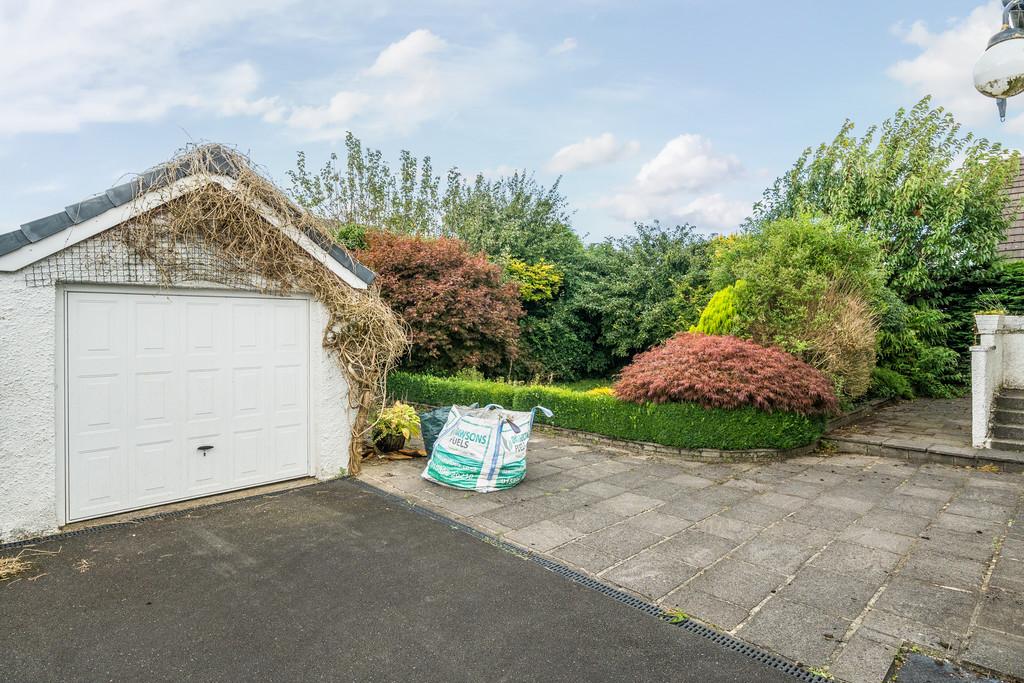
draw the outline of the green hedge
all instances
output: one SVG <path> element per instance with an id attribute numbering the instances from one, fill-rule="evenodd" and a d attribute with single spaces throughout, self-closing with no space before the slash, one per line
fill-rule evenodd
<path id="1" fill-rule="evenodd" d="M 537 421 L 561 427 L 629 440 L 650 442 L 687 449 L 706 448 L 729 450 L 764 448 L 786 449 L 806 445 L 818 438 L 824 430 L 825 419 L 780 412 L 768 413 L 752 408 L 731 409 L 708 408 L 691 403 L 648 404 L 642 405 L 624 402 L 608 395 L 591 395 L 563 388 L 537 385 L 515 385 L 395 372 L 388 379 L 389 394 L 396 399 L 431 405 L 499 404 L 508 409 L 526 411 L 536 405 L 542 405 L 554 411 L 554 417 L 549 420 L 538 414 Z"/>

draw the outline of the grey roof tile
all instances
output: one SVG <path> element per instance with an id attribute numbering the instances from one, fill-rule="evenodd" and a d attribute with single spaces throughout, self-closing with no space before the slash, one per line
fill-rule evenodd
<path id="1" fill-rule="evenodd" d="M 0 235 L 0 256 L 13 252 L 30 243 L 30 242 L 21 229 Z"/>
<path id="2" fill-rule="evenodd" d="M 21 225 L 21 231 L 25 236 L 29 242 L 35 242 L 49 236 L 57 233 L 75 224 L 66 211 L 62 211 Z"/>
<path id="3" fill-rule="evenodd" d="M 118 185 L 107 190 L 105 194 L 115 206 L 121 206 L 131 201 L 137 194 L 139 187 L 138 181 L 134 181 Z"/>
<path id="4" fill-rule="evenodd" d="M 1003 241 L 999 244 L 997 250 L 1004 259 L 1011 260 L 1018 260 L 1024 257 L 1024 208 L 1021 201 L 1024 200 L 1024 157 L 1022 157 L 1020 172 L 1007 189 L 1006 215 L 1011 222 Z"/>
<path id="5" fill-rule="evenodd" d="M 77 224 L 98 216 L 116 207 L 115 205 L 106 194 L 100 194 L 64 208 L 67 215 Z"/>
<path id="6" fill-rule="evenodd" d="M 307 229 L 304 233 L 319 246 L 330 254 L 339 263 L 355 273 L 359 278 L 368 284 L 372 283 L 376 276 L 374 272 L 352 257 L 349 252 L 344 249 L 339 245 L 328 239 L 324 235 L 313 230 Z"/>

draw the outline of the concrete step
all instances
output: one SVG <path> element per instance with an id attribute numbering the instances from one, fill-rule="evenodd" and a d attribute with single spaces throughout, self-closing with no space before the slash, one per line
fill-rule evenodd
<path id="1" fill-rule="evenodd" d="M 991 441 L 991 448 L 1006 451 L 1024 452 L 1024 440 L 1008 439 L 999 439 L 993 438 Z"/>
<path id="2" fill-rule="evenodd" d="M 997 424 L 1011 426 L 1024 426 L 1024 410 L 1010 410 L 997 408 L 993 413 L 993 422 Z"/>
<path id="3" fill-rule="evenodd" d="M 1005 439 L 1013 441 L 1020 441 L 1024 444 L 1024 426 L 1008 425 L 997 422 L 992 425 L 991 434 L 992 438 Z"/>
<path id="4" fill-rule="evenodd" d="M 997 395 L 995 399 L 995 406 L 997 410 L 1024 410 L 1024 397 Z"/>
<path id="5" fill-rule="evenodd" d="M 1024 398 L 1024 389 L 1007 388 L 1005 387 L 999 390 L 999 395 L 1008 397 L 1013 398 Z"/>
<path id="6" fill-rule="evenodd" d="M 993 443 L 991 448 L 975 449 L 967 445 L 959 446 L 932 444 L 927 441 L 891 438 L 865 434 L 849 433 L 826 435 L 821 442 L 831 445 L 840 453 L 849 453 L 888 457 L 919 462 L 935 462 L 959 466 L 980 467 L 994 464 L 1000 471 L 1024 472 L 1024 442 L 1011 439 L 1004 439 Z"/>

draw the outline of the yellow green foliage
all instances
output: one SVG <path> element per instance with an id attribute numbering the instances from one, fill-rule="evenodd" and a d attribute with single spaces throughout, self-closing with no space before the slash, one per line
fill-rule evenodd
<path id="1" fill-rule="evenodd" d="M 516 282 L 519 288 L 520 296 L 524 302 L 539 302 L 553 299 L 561 288 L 563 277 L 554 265 L 546 262 L 542 259 L 533 265 L 514 258 L 510 258 L 506 263 L 506 271 L 508 278 Z"/>
<path id="2" fill-rule="evenodd" d="M 400 434 L 407 439 L 420 434 L 420 418 L 413 407 L 400 401 L 396 401 L 393 405 L 380 411 L 377 419 L 373 426 L 373 433 L 376 438 L 387 436 L 396 436 Z"/>
<path id="3" fill-rule="evenodd" d="M 740 330 L 739 299 L 747 284 L 745 280 L 737 280 L 733 285 L 729 285 L 714 294 L 703 311 L 696 326 L 690 328 L 690 332 L 699 332 L 711 335 L 736 335 Z"/>
<path id="4" fill-rule="evenodd" d="M 601 387 L 596 387 L 592 389 L 582 392 L 586 395 L 591 396 L 614 396 L 614 389 L 610 386 L 603 386 Z"/>

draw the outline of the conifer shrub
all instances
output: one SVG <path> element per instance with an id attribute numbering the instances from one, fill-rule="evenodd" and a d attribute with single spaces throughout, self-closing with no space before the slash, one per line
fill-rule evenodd
<path id="1" fill-rule="evenodd" d="M 736 335 L 740 332 L 741 322 L 739 314 L 739 300 L 747 285 L 746 280 L 737 280 L 734 284 L 726 286 L 715 293 L 701 313 L 698 323 L 689 330 L 693 332 L 698 332 L 709 335 Z"/>

